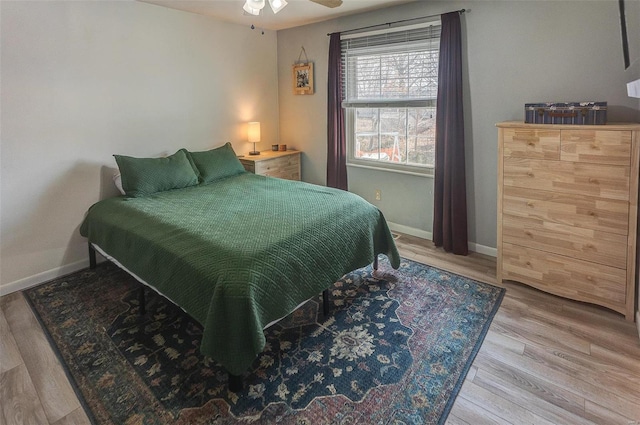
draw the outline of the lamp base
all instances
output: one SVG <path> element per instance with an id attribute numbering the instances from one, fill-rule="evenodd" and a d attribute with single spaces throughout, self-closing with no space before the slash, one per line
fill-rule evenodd
<path id="1" fill-rule="evenodd" d="M 260 155 L 260 152 L 258 151 L 251 151 L 250 150 L 249 155 Z"/>

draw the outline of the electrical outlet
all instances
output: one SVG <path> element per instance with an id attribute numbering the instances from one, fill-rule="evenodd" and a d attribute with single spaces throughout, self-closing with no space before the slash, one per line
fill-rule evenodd
<path id="1" fill-rule="evenodd" d="M 376 189 L 375 192 L 375 200 L 380 201 L 381 199 L 381 191 L 380 189 Z"/>

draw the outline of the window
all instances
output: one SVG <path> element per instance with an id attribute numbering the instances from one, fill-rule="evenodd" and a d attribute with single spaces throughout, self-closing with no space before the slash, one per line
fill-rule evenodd
<path id="1" fill-rule="evenodd" d="M 360 34 L 342 36 L 342 42 L 344 96 L 343 103 L 346 112 L 348 156 L 348 164 L 428 174 L 433 173 L 435 148 L 435 122 L 438 79 L 438 57 L 440 30 L 439 22 L 414 26 Z"/>

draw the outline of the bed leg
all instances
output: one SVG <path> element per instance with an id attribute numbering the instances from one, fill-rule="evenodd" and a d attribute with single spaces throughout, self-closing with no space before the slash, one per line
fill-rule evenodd
<path id="1" fill-rule="evenodd" d="M 242 390 L 243 386 L 243 382 L 242 377 L 243 376 L 235 375 L 229 373 L 228 381 L 229 391 L 236 393 Z"/>
<path id="2" fill-rule="evenodd" d="M 329 297 L 329 289 L 325 289 L 322 294 L 323 296 L 323 314 L 325 319 L 328 318 L 330 312 Z"/>
<path id="3" fill-rule="evenodd" d="M 146 306 L 145 293 L 145 289 L 143 285 L 139 290 L 138 298 L 139 304 L 139 314 L 141 315 L 145 315 L 146 313 Z"/>
<path id="4" fill-rule="evenodd" d="M 96 267 L 96 252 L 91 243 L 89 241 L 88 245 L 89 259 L 89 265 L 90 269 L 95 269 Z"/>
<path id="5" fill-rule="evenodd" d="M 373 265 L 373 269 L 376 270 L 378 270 L 378 256 L 377 253 L 374 257 Z"/>

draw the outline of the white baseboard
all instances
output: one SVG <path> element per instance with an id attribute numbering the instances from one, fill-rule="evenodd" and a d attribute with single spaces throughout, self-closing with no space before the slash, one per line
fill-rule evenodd
<path id="1" fill-rule="evenodd" d="M 388 225 L 391 231 L 395 231 L 417 237 L 428 240 L 432 240 L 433 236 L 431 232 L 406 226 L 391 222 L 387 222 Z M 495 248 L 482 245 L 472 242 L 468 243 L 469 250 L 475 252 L 486 255 L 497 257 L 497 249 Z"/>
<path id="2" fill-rule="evenodd" d="M 409 235 L 421 238 L 423 239 L 432 240 L 432 233 L 430 232 L 403 225 L 398 224 L 388 221 L 387 223 L 391 231 L 395 231 Z"/>
<path id="3" fill-rule="evenodd" d="M 469 247 L 469 250 L 478 253 L 494 257 L 497 257 L 497 248 L 491 247 L 486 246 L 471 242 L 468 243 Z"/>
<path id="4" fill-rule="evenodd" d="M 89 267 L 89 263 L 88 259 L 83 260 L 68 264 L 34 275 L 12 282 L 6 284 L 0 285 L 0 296 L 29 288 L 48 281 L 83 269 Z"/>

